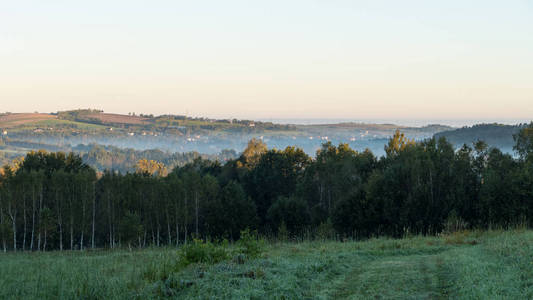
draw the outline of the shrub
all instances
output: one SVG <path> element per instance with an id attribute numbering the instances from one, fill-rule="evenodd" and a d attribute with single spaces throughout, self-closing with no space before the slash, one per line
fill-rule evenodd
<path id="1" fill-rule="evenodd" d="M 248 229 L 241 231 L 240 238 L 238 242 L 238 246 L 240 246 L 242 254 L 245 254 L 249 258 L 257 258 L 262 252 L 263 245 L 263 241 L 258 238 L 256 231 L 251 231 Z"/>
<path id="2" fill-rule="evenodd" d="M 193 242 L 186 245 L 182 248 L 180 255 L 180 259 L 183 263 L 187 265 L 193 263 L 215 264 L 224 260 L 228 259 L 229 255 L 226 250 L 224 246 L 218 246 L 213 244 L 209 242 L 204 242 L 198 239 L 194 239 Z"/>

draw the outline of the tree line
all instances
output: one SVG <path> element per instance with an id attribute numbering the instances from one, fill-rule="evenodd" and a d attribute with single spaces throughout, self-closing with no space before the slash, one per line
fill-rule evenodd
<path id="1" fill-rule="evenodd" d="M 443 138 L 414 142 L 397 131 L 385 147 L 385 155 L 378 158 L 369 150 L 358 152 L 343 144 L 324 143 L 314 159 L 298 148 L 270 149 L 260 140 L 251 140 L 242 155 L 223 164 L 200 158 L 169 171 L 162 163 L 151 160 L 139 160 L 136 172 L 123 174 L 111 170 L 99 173 L 87 165 L 80 156 L 70 153 L 37 151 L 28 153 L 24 159 L 3 167 L 0 178 L 0 240 L 3 251 L 69 250 L 92 248 L 139 247 L 183 244 L 194 237 L 238 239 L 242 229 L 256 229 L 264 235 L 316 235 L 325 233 L 340 236 L 360 238 L 382 235 L 398 237 L 407 233 L 422 234 L 436 234 L 452 225 L 468 228 L 483 228 L 521 224 L 531 225 L 533 221 L 533 122 L 515 135 L 516 158 L 480 141 L 456 149 Z"/>

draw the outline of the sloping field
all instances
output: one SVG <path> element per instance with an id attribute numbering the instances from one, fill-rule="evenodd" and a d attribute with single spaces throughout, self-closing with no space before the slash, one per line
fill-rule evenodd
<path id="1" fill-rule="evenodd" d="M 37 113 L 12 113 L 14 114 L 0 115 L 0 128 L 10 128 L 40 121 L 47 120 L 57 119 L 57 116 L 49 114 Z"/>
<path id="2" fill-rule="evenodd" d="M 312 241 L 293 243 L 268 243 L 258 258 L 251 259 L 234 257 L 217 263 L 195 263 L 180 268 L 181 250 L 169 248 L 155 248 L 142 250 L 88 251 L 72 251 L 44 253 L 0 253 L 0 298 L 27 299 L 149 299 L 161 298 L 182 299 L 533 299 L 533 232 L 525 230 L 513 231 L 463 232 L 435 237 L 411 237 L 397 240 L 382 238 L 361 242 Z M 219 245 L 229 252 L 236 250 L 234 245 Z M 207 249 L 203 245 L 199 250 Z"/>
<path id="3" fill-rule="evenodd" d="M 136 116 L 123 115 L 119 114 L 105 113 L 94 113 L 87 115 L 87 119 L 97 119 L 103 123 L 110 124 L 122 124 L 141 125 L 145 125 L 151 123 L 149 118 L 147 118 Z"/>

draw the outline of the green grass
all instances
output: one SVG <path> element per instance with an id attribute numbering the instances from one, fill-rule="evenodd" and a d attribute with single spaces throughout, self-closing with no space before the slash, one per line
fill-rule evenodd
<path id="1" fill-rule="evenodd" d="M 298 243 L 267 243 L 258 258 L 239 260 L 237 245 L 224 248 L 228 255 L 226 260 L 212 264 L 180 263 L 180 251 L 168 248 L 160 249 L 73 252 L 31 253 L 14 253 L 0 254 L 0 298 L 27 299 L 138 299 L 171 297 L 178 299 L 449 299 L 533 299 L 533 231 L 515 230 L 511 231 L 462 232 L 438 237 L 410 237 L 398 240 L 382 238 L 359 242 L 313 241 Z"/>

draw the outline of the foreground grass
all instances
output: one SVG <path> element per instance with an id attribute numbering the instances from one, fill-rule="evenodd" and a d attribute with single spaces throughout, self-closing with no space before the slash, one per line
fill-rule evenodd
<path id="1" fill-rule="evenodd" d="M 473 299 L 533 299 L 533 231 L 514 231 L 463 232 L 437 237 L 413 237 L 396 240 L 383 238 L 360 242 L 326 242 L 282 243 L 266 245 L 262 255 L 255 259 L 228 259 L 216 264 L 191 264 L 185 267 L 177 264 L 179 253 L 174 249 L 149 249 L 137 251 L 109 251 L 49 253 L 16 253 L 0 254 L 0 298 L 27 299 L 71 299 L 75 298 L 100 299 L 192 298 L 245 299 L 445 299 L 450 298 Z"/>

